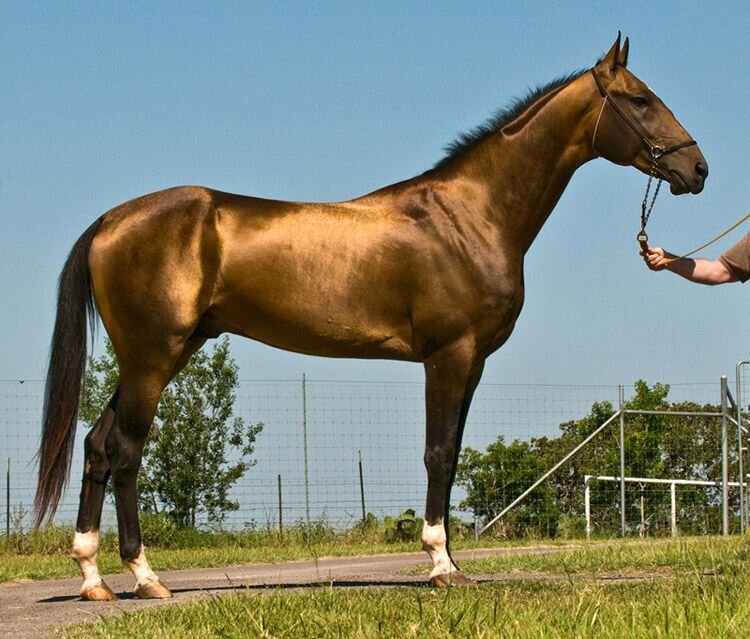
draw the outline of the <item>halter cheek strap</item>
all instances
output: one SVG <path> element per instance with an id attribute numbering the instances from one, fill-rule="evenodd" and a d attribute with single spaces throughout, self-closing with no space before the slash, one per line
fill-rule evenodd
<path id="1" fill-rule="evenodd" d="M 594 136 L 591 143 L 595 143 L 596 135 L 605 105 L 608 103 L 617 114 L 636 134 L 649 149 L 651 154 L 652 160 L 658 161 L 661 157 L 672 153 L 683 148 L 698 144 L 692 139 L 667 147 L 663 147 L 652 142 L 637 123 L 627 114 L 623 110 L 612 97 L 602 83 L 594 68 L 592 68 L 591 72 L 598 89 L 603 98 L 602 106 L 599 113 L 594 131 Z"/>
<path id="2" fill-rule="evenodd" d="M 605 97 L 602 101 L 602 103 L 596 122 L 593 133 L 592 140 L 592 148 L 598 153 L 595 142 L 600 121 L 605 107 L 607 103 L 607 98 Z"/>

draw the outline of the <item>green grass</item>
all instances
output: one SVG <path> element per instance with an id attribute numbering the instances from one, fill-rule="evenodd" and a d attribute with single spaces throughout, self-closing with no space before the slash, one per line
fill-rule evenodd
<path id="1" fill-rule="evenodd" d="M 750 555 L 750 545 L 747 540 L 740 537 L 698 537 L 672 540 L 631 540 L 627 541 L 615 540 L 600 542 L 584 543 L 578 548 L 563 552 L 544 555 L 527 554 L 519 556 L 507 555 L 463 562 L 462 569 L 469 573 L 551 572 L 562 574 L 585 574 L 594 576 L 615 573 L 621 575 L 652 573 L 686 574 L 696 571 L 712 571 L 747 560 Z"/>
<path id="2" fill-rule="evenodd" d="M 208 598 L 186 605 L 162 607 L 102 620 L 88 626 L 66 630 L 70 639 L 97 637 L 162 638 L 190 635 L 191 639 L 258 637 L 438 637 L 589 638 L 593 639 L 683 637 L 703 639 L 730 639 L 750 636 L 750 572 L 745 568 L 750 554 L 750 540 L 740 537 L 578 542 L 568 546 L 543 541 L 539 543 L 519 542 L 532 549 L 522 554 L 511 554 L 513 543 L 499 543 L 510 552 L 497 557 L 461 562 L 462 570 L 473 575 L 502 575 L 501 581 L 486 581 L 475 587 L 438 591 L 425 586 L 377 588 L 312 587 L 295 591 L 270 588 Z M 151 547 L 147 553 L 157 571 L 189 567 L 262 563 L 314 557 L 416 551 L 419 542 L 384 544 L 377 535 L 336 534 L 322 528 L 308 537 L 293 529 L 282 542 L 277 535 L 256 531 L 217 535 L 187 534 L 166 540 L 168 547 Z M 68 557 L 71 529 L 55 528 L 0 541 L 0 581 L 77 576 L 77 567 Z M 122 571 L 113 534 L 105 537 L 99 563 L 104 573 Z M 453 547 L 476 548 L 472 540 L 462 540 Z M 543 547 L 554 552 L 537 553 Z"/>
<path id="3" fill-rule="evenodd" d="M 544 556 L 521 556 L 465 563 L 465 570 L 473 572 L 519 572 L 518 577 L 445 592 L 421 586 L 365 589 L 319 587 L 297 592 L 277 590 L 237 594 L 129 614 L 68 631 L 69 639 L 105 637 L 149 637 L 155 639 L 189 636 L 193 639 L 256 637 L 300 638 L 359 637 L 406 637 L 591 638 L 602 639 L 679 637 L 729 639 L 747 637 L 750 624 L 750 578 L 745 567 L 749 543 L 742 538 L 711 538 L 647 543 L 640 542 L 591 544 L 582 549 Z M 521 579 L 520 570 L 543 574 L 543 578 Z M 612 579 L 614 572 L 626 579 Z"/>
<path id="4" fill-rule="evenodd" d="M 698 637 L 724 639 L 746 637 L 750 613 L 747 599 L 739 595 L 741 587 L 711 578 L 678 579 L 671 583 L 601 585 L 584 583 L 533 583 L 515 582 L 483 585 L 476 589 L 445 592 L 395 588 L 382 591 L 325 591 L 296 594 L 277 592 L 270 595 L 237 595 L 110 619 L 71 633 L 68 637 L 148 637 L 156 639 L 190 635 L 191 639 L 263 637 L 295 638 L 362 637 L 450 637 L 567 638 L 574 637 L 603 639 L 618 638 Z"/>

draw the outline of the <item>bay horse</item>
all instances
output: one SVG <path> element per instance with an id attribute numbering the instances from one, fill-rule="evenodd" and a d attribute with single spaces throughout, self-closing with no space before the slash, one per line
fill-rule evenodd
<path id="1" fill-rule="evenodd" d="M 228 331 L 290 351 L 328 357 L 377 358 L 422 362 L 425 373 L 426 443 L 424 458 L 428 483 L 422 543 L 432 562 L 431 582 L 438 587 L 468 583 L 450 556 L 447 525 L 451 492 L 465 420 L 487 357 L 503 345 L 514 328 L 524 299 L 523 260 L 526 253 L 576 169 L 598 156 L 668 180 L 673 194 L 700 193 L 709 170 L 699 148 L 658 97 L 626 68 L 629 44 L 618 36 L 608 53 L 591 68 L 549 83 L 452 145 L 446 157 L 426 173 L 343 203 L 284 202 L 230 194 L 200 187 L 177 187 L 130 200 L 99 217 L 76 242 L 62 271 L 46 389 L 36 502 L 36 526 L 53 517 L 69 475 L 89 326 L 99 315 L 111 340 L 119 366 L 119 386 L 105 411 L 85 439 L 85 463 L 72 556 L 83 574 L 82 597 L 91 601 L 117 598 L 99 575 L 96 560 L 105 487 L 111 475 L 114 487 L 121 558 L 135 576 L 137 597 L 162 598 L 172 596 L 149 566 L 141 540 L 136 483 L 143 448 L 162 390 L 206 341 Z"/>

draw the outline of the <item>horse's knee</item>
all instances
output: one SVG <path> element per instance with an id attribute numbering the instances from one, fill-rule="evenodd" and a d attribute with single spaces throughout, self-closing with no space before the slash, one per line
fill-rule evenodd
<path id="1" fill-rule="evenodd" d="M 439 469 L 448 465 L 453 456 L 446 446 L 442 446 L 440 447 L 430 447 L 426 448 L 424 456 L 424 462 L 427 469 L 435 468 Z"/>
<path id="2" fill-rule="evenodd" d="M 428 479 L 441 479 L 449 477 L 452 473 L 455 457 L 454 450 L 447 447 L 427 448 L 424 455 L 424 464 L 428 474 Z"/>

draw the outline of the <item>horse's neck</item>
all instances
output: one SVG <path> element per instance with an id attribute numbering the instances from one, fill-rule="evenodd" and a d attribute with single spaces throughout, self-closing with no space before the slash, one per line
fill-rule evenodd
<path id="1" fill-rule="evenodd" d="M 594 157 L 589 131 L 592 127 L 590 92 L 580 77 L 529 107 L 524 113 L 490 137 L 465 160 L 462 169 L 468 177 L 486 191 L 485 199 L 489 207 L 488 212 L 505 231 L 514 233 L 523 253 L 528 249 L 558 201 L 574 172 L 584 163 Z"/>

